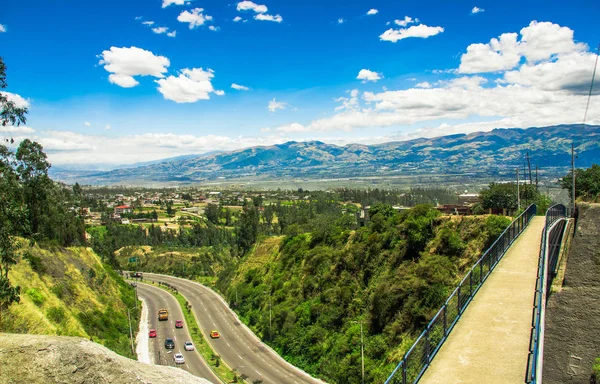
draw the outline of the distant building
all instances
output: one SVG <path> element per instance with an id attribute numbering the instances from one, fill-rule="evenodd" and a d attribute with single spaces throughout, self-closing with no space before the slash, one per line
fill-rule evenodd
<path id="1" fill-rule="evenodd" d="M 462 194 L 458 196 L 458 204 L 461 205 L 468 205 L 478 203 L 480 202 L 480 199 L 479 194 Z"/>
<path id="2" fill-rule="evenodd" d="M 132 213 L 133 209 L 131 206 L 125 205 L 122 205 L 114 207 L 114 213 L 115 215 L 128 214 Z"/>

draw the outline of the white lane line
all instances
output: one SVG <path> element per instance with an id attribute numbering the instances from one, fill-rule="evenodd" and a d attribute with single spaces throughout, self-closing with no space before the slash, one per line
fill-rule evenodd
<path id="1" fill-rule="evenodd" d="M 258 370 L 254 369 L 255 371 L 256 372 L 260 375 L 258 376 L 263 376 L 264 378 L 264 375 L 260 372 Z"/>
<path id="2" fill-rule="evenodd" d="M 242 358 L 241 355 L 238 354 L 237 356 L 242 360 L 244 359 Z"/>
<path id="3" fill-rule="evenodd" d="M 142 308 L 138 334 L 136 338 L 136 345 L 137 343 L 136 352 L 138 361 L 148 364 L 154 363 L 151 361 L 149 349 L 149 339 L 148 337 L 149 329 L 148 308 L 146 300 L 140 296 L 139 298 L 142 303 Z"/>
<path id="4" fill-rule="evenodd" d="M 232 346 L 227 342 L 226 343 L 228 347 L 230 347 Z"/>

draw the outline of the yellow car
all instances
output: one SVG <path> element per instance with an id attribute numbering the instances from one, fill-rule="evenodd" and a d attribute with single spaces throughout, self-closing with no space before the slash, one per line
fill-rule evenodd
<path id="1" fill-rule="evenodd" d="M 213 329 L 210 333 L 210 337 L 214 339 L 220 337 L 220 333 L 218 331 L 214 330 Z"/>

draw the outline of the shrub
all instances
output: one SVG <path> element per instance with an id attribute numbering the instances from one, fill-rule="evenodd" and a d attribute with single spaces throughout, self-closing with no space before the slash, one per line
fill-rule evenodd
<path id="1" fill-rule="evenodd" d="M 31 288 L 26 291 L 26 293 L 31 299 L 36 306 L 41 307 L 45 301 L 45 297 L 38 291 L 34 288 Z"/>
<path id="2" fill-rule="evenodd" d="M 28 261 L 33 271 L 38 272 L 36 273 L 41 274 L 45 272 L 45 268 L 42 262 L 40 257 L 36 256 L 29 252 L 25 252 L 23 255 L 23 258 Z"/>
<path id="3" fill-rule="evenodd" d="M 52 321 L 57 324 L 61 324 L 66 318 L 66 315 L 64 311 L 61 307 L 50 307 L 46 312 L 47 317 Z"/>

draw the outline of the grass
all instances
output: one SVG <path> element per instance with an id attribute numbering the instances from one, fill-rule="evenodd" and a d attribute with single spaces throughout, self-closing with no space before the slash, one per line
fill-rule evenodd
<path id="1" fill-rule="evenodd" d="M 124 356 L 134 357 L 130 347 L 127 309 L 135 306 L 135 292 L 108 266 L 103 264 L 98 256 L 90 248 L 77 247 L 69 248 L 55 247 L 44 249 L 38 246 L 23 245 L 19 251 L 20 259 L 10 272 L 9 276 L 12 283 L 21 287 L 21 303 L 11 305 L 8 311 L 3 314 L 0 330 L 7 332 L 52 335 L 79 336 L 93 340 Z M 134 311 L 132 322 L 137 319 L 138 314 Z"/>
<path id="2" fill-rule="evenodd" d="M 192 311 L 187 309 L 188 307 L 188 303 L 184 296 L 165 287 L 166 286 L 159 285 L 151 281 L 145 281 L 166 291 L 173 295 L 178 301 L 183 313 L 189 331 L 196 349 L 211 368 L 219 377 L 227 382 L 234 382 L 235 374 L 233 370 L 223 362 L 221 360 L 219 365 L 217 367 L 215 356 L 217 355 L 206 339 L 206 335 L 202 332 L 198 326 L 198 322 Z"/>

